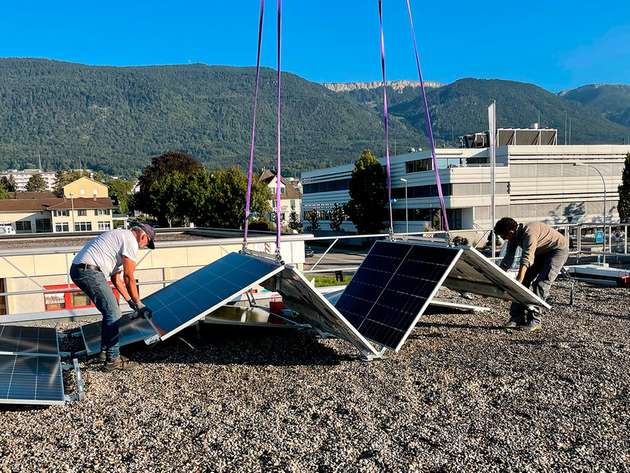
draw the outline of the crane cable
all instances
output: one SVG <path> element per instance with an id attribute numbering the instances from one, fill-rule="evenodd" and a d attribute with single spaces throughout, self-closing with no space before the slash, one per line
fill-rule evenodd
<path id="1" fill-rule="evenodd" d="M 449 240 L 449 227 L 444 196 L 442 187 L 436 155 L 435 142 L 432 127 L 427 97 L 419 57 L 411 7 L 410 0 L 406 0 L 411 32 L 418 75 L 420 83 L 424 110 L 424 117 L 427 136 L 429 140 L 438 196 L 440 204 L 442 228 L 446 233 Z"/>

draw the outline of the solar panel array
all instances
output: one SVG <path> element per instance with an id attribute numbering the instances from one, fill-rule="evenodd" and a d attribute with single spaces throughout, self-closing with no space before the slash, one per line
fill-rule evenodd
<path id="1" fill-rule="evenodd" d="M 63 404 L 65 398 L 60 360 L 59 356 L 0 355 L 0 403 L 21 404 Z"/>
<path id="2" fill-rule="evenodd" d="M 156 292 L 143 299 L 143 303 L 154 312 L 149 322 L 144 319 L 122 320 L 120 326 L 120 344 L 125 345 L 148 339 L 157 334 L 163 340 L 173 335 L 249 289 L 263 280 L 282 270 L 283 266 L 274 261 L 239 253 L 229 253 L 221 258 Z M 96 353 L 100 351 L 100 322 L 82 326 L 83 335 L 88 353 Z"/>
<path id="3" fill-rule="evenodd" d="M 59 355 L 57 335 L 55 328 L 39 327 L 28 327 L 20 326 L 4 325 L 0 327 L 0 353 L 7 354 L 28 354 L 51 355 Z"/>
<path id="4" fill-rule="evenodd" d="M 415 325 L 418 319 L 448 274 L 452 266 L 462 253 L 460 249 L 440 245 L 424 246 L 411 243 L 379 241 L 375 243 L 336 304 L 336 308 L 363 336 L 389 348 L 397 350 L 401 347 Z"/>
<path id="5" fill-rule="evenodd" d="M 54 404 L 63 403 L 65 398 L 57 334 L 55 328 L 2 325 L 0 329 L 0 403 L 19 404 Z"/>

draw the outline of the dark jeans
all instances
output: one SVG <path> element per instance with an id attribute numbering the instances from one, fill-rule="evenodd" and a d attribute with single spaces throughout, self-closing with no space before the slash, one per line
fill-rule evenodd
<path id="1" fill-rule="evenodd" d="M 90 299 L 96 306 L 103 316 L 102 320 L 101 339 L 101 350 L 106 349 L 108 358 L 112 359 L 119 357 L 119 320 L 121 316 L 121 312 L 119 306 L 112 290 L 109 286 L 103 272 L 94 270 L 78 268 L 72 265 L 70 272 L 70 276 L 73 281 Z"/>
<path id="2" fill-rule="evenodd" d="M 559 249 L 553 250 L 543 255 L 535 256 L 534 264 L 527 269 L 523 282 L 524 286 L 530 288 L 532 292 L 545 301 L 548 297 L 553 283 L 556 279 L 567 260 L 569 252 L 568 248 Z M 527 314 L 527 319 L 536 318 L 540 318 L 540 312 L 533 312 L 528 311 L 526 306 L 516 302 L 513 302 L 510 309 L 510 316 L 514 319 L 523 319 Z"/>

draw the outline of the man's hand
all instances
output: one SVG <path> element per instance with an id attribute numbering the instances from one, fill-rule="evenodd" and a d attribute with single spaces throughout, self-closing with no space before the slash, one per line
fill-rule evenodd
<path id="1" fill-rule="evenodd" d="M 518 282 L 523 283 L 527 270 L 527 266 L 525 266 L 521 265 L 520 267 L 516 278 Z"/>
<path id="2" fill-rule="evenodd" d="M 142 301 L 134 302 L 133 300 L 129 300 L 128 303 L 130 307 L 135 313 L 135 318 L 141 317 L 150 318 L 152 315 L 152 310 L 141 302 Z"/>

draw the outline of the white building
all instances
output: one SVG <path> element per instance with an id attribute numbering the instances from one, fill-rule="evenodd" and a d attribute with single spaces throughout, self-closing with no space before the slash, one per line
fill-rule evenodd
<path id="1" fill-rule="evenodd" d="M 298 189 L 287 179 L 281 177 L 280 187 L 281 201 L 281 208 L 280 212 L 282 225 L 287 225 L 290 221 L 291 213 L 295 212 L 299 220 L 301 219 L 301 195 Z M 261 182 L 265 184 L 270 190 L 273 197 L 270 203 L 271 207 L 275 209 L 275 200 L 277 181 L 277 177 L 274 171 L 264 170 L 259 178 Z M 275 222 L 275 213 L 271 212 L 268 216 L 270 221 Z"/>
<path id="2" fill-rule="evenodd" d="M 602 222 L 603 216 L 604 184 L 597 171 L 603 175 L 607 192 L 607 221 L 618 221 L 617 203 L 625 157 L 630 151 L 630 145 L 509 145 L 497 148 L 496 184 L 496 217 L 510 216 L 519 221 L 542 221 L 554 223 Z M 450 226 L 456 230 L 491 226 L 491 172 L 488 148 L 437 149 L 438 165 L 445 197 Z M 430 152 L 422 151 L 392 157 L 392 192 L 395 226 L 395 231 L 405 231 L 405 207 L 408 207 L 409 231 L 423 231 L 430 221 L 433 213 L 439 206 Z M 303 189 L 302 211 L 321 210 L 322 228 L 326 227 L 326 213 L 335 203 L 344 204 L 349 200 L 348 186 L 354 163 L 302 173 Z M 348 231 L 355 231 L 351 221 L 346 221 L 343 228 Z M 405 199 L 405 184 L 400 178 L 407 179 L 407 199 Z M 574 166 L 576 162 L 590 166 Z"/>
<path id="3" fill-rule="evenodd" d="M 31 177 L 36 174 L 40 174 L 43 178 L 46 184 L 46 190 L 51 191 L 53 190 L 56 183 L 56 173 L 52 171 L 43 171 L 40 169 L 33 169 L 17 170 L 10 170 L 0 173 L 0 177 L 6 177 L 8 178 L 12 176 L 16 186 L 16 190 L 20 192 L 26 191 L 26 185 Z"/>

